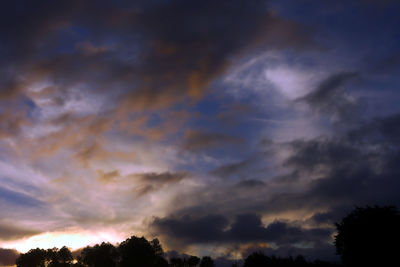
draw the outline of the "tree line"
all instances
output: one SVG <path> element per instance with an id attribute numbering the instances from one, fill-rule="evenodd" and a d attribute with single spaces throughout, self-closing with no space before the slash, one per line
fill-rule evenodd
<path id="1" fill-rule="evenodd" d="M 207 255 L 201 258 L 192 255 L 188 258 L 171 258 L 168 262 L 164 257 L 164 252 L 162 246 L 157 238 L 150 241 L 143 237 L 132 236 L 116 246 L 110 243 L 103 243 L 85 247 L 80 251 L 80 255 L 74 259 L 71 251 L 65 246 L 60 249 L 55 248 L 49 249 L 42 249 L 38 248 L 32 249 L 26 253 L 22 254 L 17 258 L 16 263 L 17 267 L 136 267 L 142 267 L 146 266 L 151 267 L 193 267 L 197 266 L 204 267 L 211 267 L 215 266 L 213 259 Z"/>
<path id="2" fill-rule="evenodd" d="M 330 267 L 343 265 L 351 267 L 356 266 L 400 266 L 400 260 L 398 256 L 400 249 L 400 213 L 394 206 L 377 206 L 371 207 L 367 206 L 363 208 L 357 207 L 339 222 L 335 224 L 337 231 L 334 242 L 337 254 L 341 256 L 342 264 L 320 261 L 309 262 L 302 256 L 283 258 L 266 256 L 261 252 L 253 252 L 244 259 L 242 267 L 309 267 L 313 266 Z M 167 262 L 162 246 L 157 238 L 149 241 L 143 237 L 132 236 L 116 246 L 110 243 L 103 243 L 83 248 L 75 259 L 72 252 L 65 246 L 60 249 L 54 248 L 45 250 L 40 248 L 32 249 L 26 253 L 20 254 L 16 261 L 17 267 L 215 267 L 215 262 L 211 257 L 207 256 L 200 258 L 196 256 L 178 257 L 170 258 Z M 239 267 L 239 263 L 234 263 L 231 267 Z"/>

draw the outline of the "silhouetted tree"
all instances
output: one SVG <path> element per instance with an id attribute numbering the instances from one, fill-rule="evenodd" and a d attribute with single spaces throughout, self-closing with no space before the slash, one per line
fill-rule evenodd
<path id="1" fill-rule="evenodd" d="M 187 266 L 190 267 L 194 267 L 198 265 L 200 261 L 200 258 L 199 258 L 195 256 L 190 256 L 187 260 Z"/>
<path id="2" fill-rule="evenodd" d="M 119 245 L 118 250 L 120 254 L 120 267 L 140 267 L 144 266 L 153 267 L 161 267 L 168 266 L 168 262 L 161 256 L 163 252 L 161 246 L 157 246 L 159 245 L 158 240 L 156 241 L 149 242 L 143 237 L 140 238 L 133 236 L 123 242 Z M 154 245 L 157 243 L 158 245 Z"/>
<path id="3" fill-rule="evenodd" d="M 70 267 L 72 263 L 73 259 L 72 254 L 68 248 L 64 246 L 59 251 L 57 248 L 47 249 L 47 250 L 36 248 L 37 249 L 32 249 L 28 252 L 24 254 L 20 254 L 16 261 L 16 265 L 19 267 L 46 267 L 44 266 L 53 267 Z"/>
<path id="4" fill-rule="evenodd" d="M 55 246 L 54 248 L 47 249 L 46 252 L 46 261 L 47 265 L 50 265 L 53 261 L 55 264 L 58 260 L 57 259 L 57 254 L 58 250 Z"/>
<path id="5" fill-rule="evenodd" d="M 92 267 L 114 267 L 118 265 L 119 255 L 117 250 L 112 244 L 103 242 L 99 246 L 98 244 L 93 247 L 87 247 L 83 249 L 79 258 L 78 257 L 78 262 L 85 266 Z"/>
<path id="6" fill-rule="evenodd" d="M 200 267 L 213 267 L 215 266 L 214 262 L 211 257 L 207 256 L 203 256 L 205 257 L 202 257 L 200 264 Z"/>
<path id="7" fill-rule="evenodd" d="M 268 266 L 269 263 L 270 265 L 271 259 L 267 256 L 265 255 L 261 252 L 255 252 L 251 254 L 250 254 L 245 260 L 243 267 L 255 267 Z"/>
<path id="8" fill-rule="evenodd" d="M 63 246 L 57 253 L 59 261 L 63 263 L 71 263 L 73 259 L 72 253 L 71 252 L 67 247 Z"/>
<path id="9" fill-rule="evenodd" d="M 295 266 L 301 267 L 302 266 L 307 266 L 307 262 L 304 257 L 305 256 L 299 255 L 294 259 L 294 262 Z"/>
<path id="10" fill-rule="evenodd" d="M 67 247 L 63 246 L 59 251 L 57 248 L 49 249 L 47 251 L 47 257 L 50 261 L 48 265 L 48 267 L 68 267 L 72 264 L 73 257 L 71 252 Z"/>
<path id="11" fill-rule="evenodd" d="M 173 267 L 184 267 L 184 260 L 180 258 L 176 257 L 172 258 L 170 260 L 170 266 Z"/>
<path id="12" fill-rule="evenodd" d="M 158 256 L 163 256 L 163 252 L 164 253 L 161 245 L 158 239 L 156 238 L 152 240 L 151 239 L 150 243 L 155 255 Z"/>
<path id="13" fill-rule="evenodd" d="M 46 260 L 47 256 L 47 254 L 46 250 L 37 248 L 36 249 L 32 249 L 30 250 L 26 253 L 20 254 L 20 256 L 16 259 L 16 263 L 17 267 L 45 267 Z"/>
<path id="14" fill-rule="evenodd" d="M 358 207 L 344 218 L 336 226 L 338 232 L 335 238 L 335 243 L 337 254 L 341 255 L 342 260 L 345 266 L 400 266 L 400 259 L 398 256 L 400 249 L 400 215 L 397 209 L 391 206 L 381 207 L 377 206 L 373 207 L 368 206 L 364 208 Z"/>
<path id="15" fill-rule="evenodd" d="M 183 258 L 174 258 L 170 259 L 170 265 L 163 257 L 164 252 L 158 239 L 154 239 L 149 241 L 142 237 L 140 238 L 133 236 L 123 242 L 116 248 L 112 244 L 103 242 L 92 247 L 88 246 L 82 250 L 76 263 L 72 263 L 73 259 L 72 254 L 66 246 L 60 249 L 54 248 L 45 250 L 37 248 L 19 256 L 16 261 L 17 267 L 197 267 L 214 267 L 215 265 L 211 257 L 206 256 L 201 259 L 195 256 L 191 256 Z M 313 263 L 307 262 L 303 256 L 298 256 L 294 259 L 291 257 L 285 258 L 269 257 L 260 252 L 256 252 L 246 257 L 243 267 L 292 267 L 305 267 L 309 266 L 320 267 L 329 267 L 338 265 L 332 263 L 317 261 Z M 344 232 L 340 232 L 337 236 L 337 245 L 339 245 Z M 345 224 L 348 226 L 346 218 L 342 223 L 337 225 L 341 227 Z M 231 267 L 238 267 L 238 263 L 234 263 Z M 398 214 L 396 210 L 397 222 L 398 224 Z M 386 265 L 376 265 L 380 267 Z M 383 262 L 389 262 L 383 259 Z"/>

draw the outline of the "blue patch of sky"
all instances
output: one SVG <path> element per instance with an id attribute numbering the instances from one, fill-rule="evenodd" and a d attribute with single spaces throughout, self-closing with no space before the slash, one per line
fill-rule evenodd
<path id="1" fill-rule="evenodd" d="M 35 207 L 40 207 L 44 205 L 44 203 L 32 197 L 25 194 L 21 193 L 2 187 L 0 187 L 0 199 L 3 201 L 13 204 L 22 206 Z"/>
<path id="2" fill-rule="evenodd" d="M 229 112 L 231 107 L 232 107 L 236 104 L 240 104 L 232 98 L 226 96 L 222 98 L 216 95 L 209 95 L 201 101 L 197 103 L 195 110 L 203 115 L 196 118 L 190 121 L 189 127 L 193 129 L 202 129 L 211 133 L 218 133 L 242 138 L 245 140 L 251 136 L 252 131 L 257 130 L 257 126 L 253 123 L 245 118 L 248 114 L 241 114 L 237 111 L 233 111 L 232 116 L 237 116 L 233 118 L 236 121 L 233 124 L 225 123 L 217 116 L 224 112 Z"/>
<path id="3" fill-rule="evenodd" d="M 5 186 L 9 188 L 19 188 L 25 192 L 30 193 L 28 194 L 33 194 L 37 195 L 41 193 L 41 192 L 40 188 L 29 183 L 28 182 L 19 180 L 14 177 L 4 176 L 0 176 L 0 179 L 2 186 Z"/>
<path id="4" fill-rule="evenodd" d="M 38 108 L 32 100 L 28 98 L 24 98 L 23 100 L 23 104 L 25 112 L 26 112 L 26 116 L 30 119 L 36 119 L 38 116 L 39 109 Z"/>

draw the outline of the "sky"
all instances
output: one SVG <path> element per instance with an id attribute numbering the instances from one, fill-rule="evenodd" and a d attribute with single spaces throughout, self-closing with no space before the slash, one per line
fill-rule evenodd
<path id="1" fill-rule="evenodd" d="M 99 1 L 89 0 L 29 1 L 2 1 L 0 12 L 0 262 L 5 263 L 16 251 L 25 252 L 34 247 L 46 248 L 67 246 L 75 249 L 105 241 L 116 244 L 133 235 L 159 238 L 165 250 L 226 259 L 238 259 L 258 250 L 281 256 L 302 254 L 311 259 L 335 260 L 334 224 L 356 206 L 375 205 L 400 205 L 400 169 L 400 31 L 400 3 L 395 0 L 311 0 L 229 1 L 195 0 Z"/>

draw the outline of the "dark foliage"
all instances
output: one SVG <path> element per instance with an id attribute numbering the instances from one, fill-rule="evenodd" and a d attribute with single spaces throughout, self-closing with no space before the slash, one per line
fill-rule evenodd
<path id="1" fill-rule="evenodd" d="M 203 257 L 202 257 L 200 264 L 200 267 L 213 267 L 215 266 L 214 262 L 211 257 L 207 256 Z"/>
<path id="2" fill-rule="evenodd" d="M 188 258 L 179 258 L 175 257 L 170 259 L 170 265 L 168 266 L 175 267 L 193 267 L 198 266 L 198 265 L 200 262 L 200 258 L 199 258 L 195 256 L 191 256 Z"/>
<path id="3" fill-rule="evenodd" d="M 168 266 L 167 261 L 162 257 L 163 251 L 161 245 L 157 239 L 151 241 L 151 242 L 148 241 L 143 237 L 140 238 L 133 236 L 126 240 L 119 245 L 118 249 L 120 256 L 120 267 L 139 267 L 143 266 L 154 267 L 159 267 Z"/>
<path id="4" fill-rule="evenodd" d="M 64 246 L 59 250 L 56 248 L 46 250 L 37 248 L 35 249 L 31 249 L 28 253 L 22 254 L 17 258 L 16 263 L 17 267 L 46 267 L 44 266 L 53 267 L 67 267 L 71 266 L 73 259 L 72 255 L 69 249 Z"/>
<path id="5" fill-rule="evenodd" d="M 292 257 L 286 258 L 270 257 L 265 255 L 261 252 L 254 252 L 246 258 L 243 267 L 330 267 L 339 266 L 338 264 L 334 263 L 327 262 L 321 261 L 307 262 L 304 257 L 300 255 L 293 259 Z"/>
<path id="6" fill-rule="evenodd" d="M 46 262 L 47 254 L 46 250 L 45 250 L 37 248 L 36 249 L 32 249 L 28 252 L 24 254 L 22 254 L 17 258 L 16 263 L 17 267 L 44 267 Z"/>
<path id="7" fill-rule="evenodd" d="M 335 245 L 337 250 L 337 254 L 341 255 L 342 261 L 345 266 L 400 266 L 400 260 L 398 256 L 400 249 L 400 213 L 396 208 L 391 206 L 379 207 L 380 206 L 368 207 L 362 208 L 358 207 L 344 218 L 341 222 L 336 224 L 338 233 L 335 238 Z"/>
<path id="8" fill-rule="evenodd" d="M 103 243 L 99 245 L 95 245 L 94 247 L 87 247 L 83 249 L 79 258 L 78 257 L 78 261 L 81 265 L 91 267 L 114 267 L 118 265 L 119 255 L 117 250 L 111 243 Z"/>

